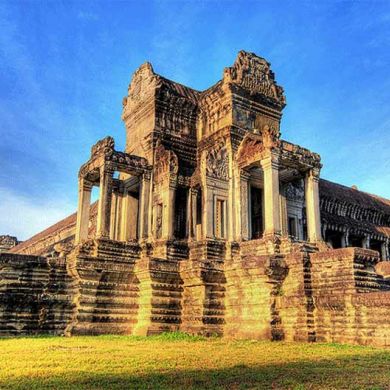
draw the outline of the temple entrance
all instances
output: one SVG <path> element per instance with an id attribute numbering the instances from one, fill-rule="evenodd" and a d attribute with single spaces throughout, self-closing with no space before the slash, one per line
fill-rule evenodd
<path id="1" fill-rule="evenodd" d="M 251 220 L 251 239 L 257 239 L 262 237 L 263 233 L 263 192 L 261 188 L 253 187 L 255 186 L 250 186 L 250 208 L 251 214 L 250 212 Z"/>
<path id="2" fill-rule="evenodd" d="M 325 241 L 331 245 L 333 249 L 338 249 L 343 247 L 343 233 L 338 231 L 330 230 L 326 230 L 325 235 Z"/>
<path id="3" fill-rule="evenodd" d="M 175 204 L 175 223 L 174 236 L 178 239 L 182 239 L 186 238 L 187 234 L 187 204 L 188 190 L 184 188 L 178 187 L 176 191 Z"/>

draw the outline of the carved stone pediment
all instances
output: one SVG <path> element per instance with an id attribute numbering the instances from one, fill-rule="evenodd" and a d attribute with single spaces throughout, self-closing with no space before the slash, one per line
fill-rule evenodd
<path id="1" fill-rule="evenodd" d="M 206 172 L 207 176 L 212 177 L 219 179 L 226 180 L 228 179 L 228 152 L 226 147 L 224 143 L 221 143 L 210 149 L 207 151 L 206 160 Z"/>
<path id="2" fill-rule="evenodd" d="M 99 180 L 100 170 L 104 167 L 105 170 L 116 171 L 139 175 L 150 171 L 150 167 L 147 160 L 145 158 L 129 154 L 115 150 L 115 143 L 113 137 L 106 137 L 103 139 L 98 141 L 91 149 L 91 158 L 86 163 L 82 165 L 79 171 L 79 176 L 92 182 L 93 183 Z"/>
<path id="3" fill-rule="evenodd" d="M 255 55 L 254 53 L 249 53 L 244 51 L 240 51 L 233 66 L 225 69 L 224 74 L 224 81 L 236 84 L 247 90 L 252 95 L 259 94 L 275 101 L 283 108 L 286 103 L 285 97 L 283 93 L 283 88 L 276 84 L 274 73 L 270 70 L 270 64 L 264 59 Z"/>
<path id="4" fill-rule="evenodd" d="M 243 168 L 246 167 L 263 159 L 266 152 L 276 148 L 279 144 L 279 133 L 267 126 L 259 132 L 255 133 L 248 133 L 241 142 L 240 146 L 238 147 L 236 160 L 239 166 Z"/>
<path id="5" fill-rule="evenodd" d="M 157 180 L 161 180 L 164 177 L 170 174 L 177 175 L 179 166 L 178 158 L 176 154 L 171 150 L 167 150 L 162 143 L 159 142 L 156 147 L 155 152 L 155 162 L 154 169 Z"/>
<path id="6" fill-rule="evenodd" d="M 114 139 L 110 136 L 108 136 L 103 139 L 98 141 L 95 145 L 92 146 L 91 151 L 91 158 L 95 158 L 102 155 L 107 156 L 111 156 L 114 152 L 115 144 Z"/>
<path id="7" fill-rule="evenodd" d="M 128 96 L 123 98 L 122 105 L 123 103 L 123 112 L 122 117 L 127 116 L 126 113 L 130 112 L 132 108 L 142 101 L 149 92 L 155 89 L 156 81 L 158 77 L 154 72 L 152 65 L 148 61 L 139 67 L 134 74 L 128 89 Z"/>
<path id="8" fill-rule="evenodd" d="M 297 181 L 295 182 L 291 182 L 287 184 L 286 183 L 285 190 L 286 197 L 288 200 L 297 201 L 304 201 L 305 196 L 304 195 L 304 189 L 303 182 L 301 181 Z"/>

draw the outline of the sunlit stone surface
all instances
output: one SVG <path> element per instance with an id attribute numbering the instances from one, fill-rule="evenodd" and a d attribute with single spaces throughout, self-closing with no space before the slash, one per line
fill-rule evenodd
<path id="1" fill-rule="evenodd" d="M 276 82 L 268 62 L 252 53 L 241 51 L 232 67 L 225 68 L 221 81 L 202 93 L 157 75 L 149 62 L 142 65 L 134 74 L 123 104 L 122 118 L 127 132 L 126 151 L 116 151 L 113 138 L 107 137 L 92 146 L 90 158 L 79 170 L 79 201 L 78 212 L 0 256 L 0 335 L 33 333 L 76 334 L 149 334 L 176 330 L 207 335 L 216 334 L 230 337 L 281 340 L 331 341 L 390 346 L 390 280 L 388 268 L 390 225 L 390 201 L 320 179 L 320 155 L 280 139 L 280 122 L 286 102 L 282 89 Z M 99 186 L 99 201 L 90 205 L 91 189 Z"/>

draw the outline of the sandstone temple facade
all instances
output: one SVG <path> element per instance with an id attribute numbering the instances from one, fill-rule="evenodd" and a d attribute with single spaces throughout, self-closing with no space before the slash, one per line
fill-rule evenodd
<path id="1" fill-rule="evenodd" d="M 283 90 L 276 82 L 268 62 L 252 53 L 241 51 L 232 67 L 225 68 L 221 80 L 205 91 L 197 91 L 157 75 L 149 62 L 142 65 L 134 74 L 123 102 L 123 119 L 126 129 L 126 151 L 116 151 L 113 138 L 107 137 L 92 146 L 90 158 L 79 170 L 79 203 L 77 212 L 0 256 L 0 335 L 45 333 L 70 335 L 111 333 L 144 335 L 177 330 L 197 334 L 280 340 L 326 341 L 382 345 L 390 345 L 390 270 L 389 266 L 390 201 L 382 198 L 320 179 L 321 162 L 318 154 L 280 138 L 280 122 L 286 102 Z M 91 205 L 91 190 L 99 186 L 99 200 Z"/>

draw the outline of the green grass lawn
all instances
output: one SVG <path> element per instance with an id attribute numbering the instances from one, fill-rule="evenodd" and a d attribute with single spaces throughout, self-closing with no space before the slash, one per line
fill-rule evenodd
<path id="1" fill-rule="evenodd" d="M 59 338 L 55 337 L 0 339 L 0 389 L 171 389 L 204 388 L 236 389 L 247 388 L 282 389 L 390 389 L 390 350 L 330 344 L 314 344 L 226 340 L 217 338 L 207 339 L 179 334 L 173 334 L 146 338 L 117 336 Z"/>

